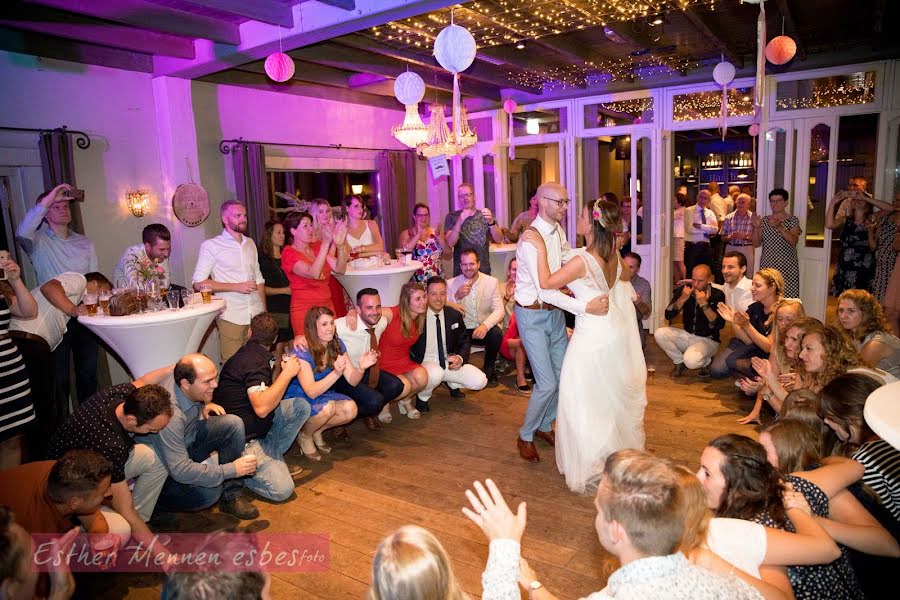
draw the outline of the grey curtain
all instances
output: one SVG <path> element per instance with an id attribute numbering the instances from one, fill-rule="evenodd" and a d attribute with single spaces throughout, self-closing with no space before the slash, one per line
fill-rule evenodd
<path id="1" fill-rule="evenodd" d="M 415 156 L 412 151 L 381 151 L 377 157 L 378 193 L 379 211 L 381 219 L 381 230 L 386 250 L 390 252 L 397 242 L 400 232 L 409 225 L 409 216 L 416 201 L 415 196 L 416 189 Z"/>
<path id="2" fill-rule="evenodd" d="M 237 198 L 246 205 L 248 214 L 248 228 L 247 235 L 256 241 L 261 240 L 264 234 L 264 226 L 269 218 L 269 202 L 268 179 L 265 167 L 265 150 L 262 144 L 255 143 L 239 142 L 232 149 L 234 175 Z"/>
<path id="3" fill-rule="evenodd" d="M 71 135 L 60 129 L 40 131 L 39 144 L 45 190 L 49 190 L 62 183 L 66 183 L 76 188 L 75 171 L 72 140 Z M 78 233 L 84 234 L 83 222 L 79 202 L 71 202 L 72 221 L 71 228 Z"/>

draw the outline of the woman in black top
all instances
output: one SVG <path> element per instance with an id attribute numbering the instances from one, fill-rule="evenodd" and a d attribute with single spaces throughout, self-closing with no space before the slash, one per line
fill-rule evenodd
<path id="1" fill-rule="evenodd" d="M 281 252 L 285 242 L 285 232 L 282 224 L 274 221 L 270 221 L 265 224 L 264 238 L 260 241 L 258 253 L 260 269 L 265 281 L 265 291 L 268 311 L 275 316 L 279 324 L 279 332 L 276 348 L 276 365 L 280 365 L 280 357 L 283 351 L 284 343 L 294 337 L 290 326 L 289 311 L 291 293 L 288 279 L 281 266 Z"/>

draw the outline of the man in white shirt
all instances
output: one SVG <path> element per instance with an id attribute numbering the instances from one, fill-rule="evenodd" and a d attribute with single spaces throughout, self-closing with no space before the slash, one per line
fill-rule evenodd
<path id="1" fill-rule="evenodd" d="M 684 209 L 685 244 L 685 264 L 687 273 L 692 273 L 695 266 L 703 264 L 711 267 L 713 258 L 710 243 L 710 238 L 718 233 L 719 229 L 717 217 L 713 210 L 708 208 L 711 197 L 709 190 L 701 190 L 697 196 L 697 203 L 693 206 Z"/>
<path id="2" fill-rule="evenodd" d="M 90 273 L 86 276 L 75 272 L 65 272 L 55 276 L 31 292 L 38 306 L 38 316 L 31 319 L 11 318 L 9 336 L 15 338 L 29 372 L 34 397 L 42 400 L 35 404 L 39 426 L 46 436 L 31 436 L 36 443 L 31 449 L 42 455 L 50 436 L 62 423 L 68 414 L 70 387 L 70 357 L 72 353 L 72 335 L 66 336 L 69 319 L 88 313 L 80 301 L 85 293 L 96 294 L 110 289 L 110 283 L 101 273 Z M 97 356 L 84 351 L 76 353 L 75 365 L 76 380 L 92 379 L 96 387 Z"/>
<path id="3" fill-rule="evenodd" d="M 223 202 L 220 213 L 224 229 L 221 235 L 207 240 L 201 245 L 192 279 L 194 289 L 199 292 L 202 286 L 208 285 L 226 301 L 226 307 L 216 320 L 220 338 L 220 356 L 223 363 L 245 344 L 251 318 L 266 310 L 264 279 L 259 268 L 257 249 L 252 240 L 244 235 L 247 229 L 247 210 L 243 204 L 235 200 Z"/>
<path id="4" fill-rule="evenodd" d="M 563 310 L 576 315 L 592 314 L 603 315 L 608 312 L 609 303 L 607 295 L 601 295 L 588 302 L 568 296 L 555 289 L 540 289 L 537 267 L 537 250 L 532 244 L 519 241 L 516 251 L 517 267 L 515 297 L 515 313 L 521 339 L 525 347 L 536 381 L 517 441 L 517 448 L 521 457 L 530 462 L 539 462 L 540 458 L 533 441 L 535 435 L 550 445 L 555 445 L 555 436 L 552 426 L 556 413 L 560 372 L 568 341 Z M 547 258 L 551 273 L 559 269 L 571 252 L 565 233 L 559 224 L 565 216 L 570 201 L 565 187 L 555 181 L 541 184 L 536 193 L 539 199 L 539 214 L 531 225 L 544 239 L 547 251 Z"/>
<path id="5" fill-rule="evenodd" d="M 470 344 L 483 345 L 485 350 L 483 370 L 490 384 L 498 382 L 494 367 L 498 355 L 503 335 L 499 326 L 503 321 L 505 313 L 498 280 L 494 277 L 480 272 L 480 263 L 476 252 L 472 250 L 463 250 L 460 259 L 461 275 L 453 278 L 447 282 L 447 294 L 452 300 L 450 305 L 464 315 L 464 321 Z M 463 360 L 468 363 L 469 354 L 462 354 Z"/>
<path id="6" fill-rule="evenodd" d="M 142 243 L 128 247 L 118 261 L 113 272 L 113 282 L 118 287 L 126 287 L 133 284 L 137 279 L 136 267 L 142 263 L 153 264 L 162 268 L 163 273 L 160 279 L 161 286 L 167 288 L 171 283 L 168 260 L 171 248 L 171 233 L 165 225 L 157 223 L 146 225 L 142 233 Z"/>
<path id="7" fill-rule="evenodd" d="M 484 373 L 476 367 L 465 363 L 463 356 L 468 354 L 468 338 L 463 317 L 458 311 L 447 305 L 447 283 L 442 277 L 430 277 L 426 283 L 427 302 L 428 306 L 425 316 L 425 331 L 410 349 L 410 356 L 412 360 L 421 364 L 428 371 L 428 382 L 425 388 L 419 392 L 416 407 L 421 414 L 431 411 L 428 402 L 435 388 L 442 382 L 446 382 L 452 391 L 463 387 L 473 390 L 482 390 L 487 384 L 487 379 Z"/>
<path id="8" fill-rule="evenodd" d="M 352 330 L 348 327 L 346 316 L 335 320 L 336 331 L 339 338 L 345 345 L 347 354 L 353 365 L 358 367 L 360 357 L 371 349 L 377 350 L 380 338 L 389 323 L 382 316 L 382 307 L 379 292 L 373 288 L 364 288 L 357 293 L 356 304 L 358 319 L 356 328 Z M 335 383 L 334 390 L 349 397 L 357 404 L 358 410 L 357 415 L 364 420 L 366 427 L 373 431 L 380 431 L 382 427 L 376 417 L 385 405 L 400 396 L 404 387 L 402 381 L 393 374 L 380 370 L 377 364 L 366 370 L 362 379 L 358 385 L 352 386 L 342 377 Z M 332 432 L 338 437 L 346 439 L 350 437 L 343 431 Z"/>
<path id="9" fill-rule="evenodd" d="M 747 259 L 743 253 L 736 251 L 725 253 L 722 262 L 722 275 L 725 284 L 721 286 L 726 298 L 726 305 L 740 312 L 745 312 L 752 302 L 751 288 L 752 280 L 746 277 L 747 267 Z"/>

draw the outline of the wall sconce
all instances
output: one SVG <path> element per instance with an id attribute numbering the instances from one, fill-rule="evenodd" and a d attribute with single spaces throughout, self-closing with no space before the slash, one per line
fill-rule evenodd
<path id="1" fill-rule="evenodd" d="M 354 195 L 358 195 L 362 194 L 364 185 L 360 184 L 355 184 L 351 185 L 351 190 Z"/>
<path id="2" fill-rule="evenodd" d="M 816 177 L 814 176 L 810 176 L 809 179 L 809 185 L 816 185 Z"/>
<path id="3" fill-rule="evenodd" d="M 142 218 L 149 210 L 149 193 L 145 190 L 127 191 L 126 198 L 127 207 L 135 217 Z"/>

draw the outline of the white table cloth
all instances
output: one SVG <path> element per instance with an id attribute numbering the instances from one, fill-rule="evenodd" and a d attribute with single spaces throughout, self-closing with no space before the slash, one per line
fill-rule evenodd
<path id="1" fill-rule="evenodd" d="M 352 301 L 356 302 L 356 293 L 365 288 L 378 289 L 383 306 L 398 306 L 402 286 L 410 280 L 415 271 L 423 267 L 422 262 L 413 260 L 405 264 L 393 259 L 389 266 L 382 265 L 359 268 L 348 265 L 345 274 L 332 273 L 346 290 Z"/>
<path id="2" fill-rule="evenodd" d="M 491 244 L 489 248 L 491 271 L 491 275 L 501 282 L 505 282 L 507 278 L 507 266 L 510 260 L 515 254 L 517 244 L 512 243 L 510 244 Z"/>
<path id="3" fill-rule="evenodd" d="M 900 451 L 900 382 L 895 382 L 883 386 L 877 389 L 867 398 L 864 409 L 864 418 L 871 429 L 879 436 Z"/>
<path id="4" fill-rule="evenodd" d="M 186 354 L 198 351 L 204 336 L 214 319 L 225 307 L 225 300 L 215 298 L 208 305 L 200 302 L 200 295 L 196 293 L 196 302 L 187 308 L 167 310 L 123 316 L 79 316 L 78 320 L 108 344 L 124 362 L 133 377 L 138 378 L 155 369 L 174 363 Z"/>

